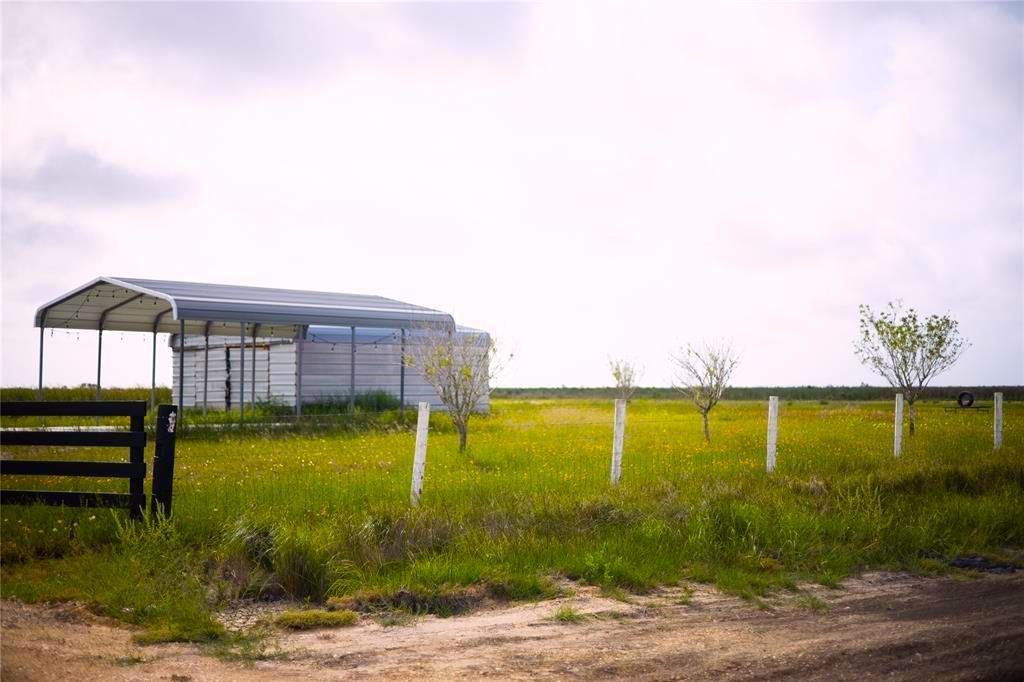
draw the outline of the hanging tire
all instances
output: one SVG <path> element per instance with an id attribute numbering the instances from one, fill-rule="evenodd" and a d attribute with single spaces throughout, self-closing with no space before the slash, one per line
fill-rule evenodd
<path id="1" fill-rule="evenodd" d="M 967 408 L 972 406 L 974 402 L 974 397 L 972 393 L 966 391 L 962 391 L 958 396 L 957 401 L 958 405 L 962 408 Z"/>

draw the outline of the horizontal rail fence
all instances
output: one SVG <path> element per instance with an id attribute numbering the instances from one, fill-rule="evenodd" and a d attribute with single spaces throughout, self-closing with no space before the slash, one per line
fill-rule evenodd
<path id="1" fill-rule="evenodd" d="M 0 402 L 0 414 L 10 417 L 128 417 L 131 423 L 128 431 L 98 431 L 0 430 L 0 441 L 5 446 L 102 447 L 129 449 L 129 462 L 60 461 L 56 460 L 0 460 L 0 474 L 16 476 L 61 476 L 129 479 L 129 493 L 51 491 L 47 490 L 0 490 L 0 504 L 28 504 L 39 503 L 79 507 L 107 507 L 128 509 L 133 518 L 140 518 L 146 506 L 144 483 L 147 469 L 144 455 L 147 439 L 144 424 L 147 408 L 146 401 L 56 401 Z M 169 516 L 173 486 L 174 437 L 177 408 L 172 405 L 160 405 L 158 411 L 153 471 L 153 510 L 161 509 Z"/>

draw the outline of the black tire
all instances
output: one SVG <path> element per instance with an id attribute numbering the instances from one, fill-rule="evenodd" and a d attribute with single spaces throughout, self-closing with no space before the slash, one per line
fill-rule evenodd
<path id="1" fill-rule="evenodd" d="M 958 396 L 957 401 L 958 405 L 962 408 L 967 408 L 972 406 L 974 402 L 974 397 L 972 393 L 966 391 L 962 391 Z"/>

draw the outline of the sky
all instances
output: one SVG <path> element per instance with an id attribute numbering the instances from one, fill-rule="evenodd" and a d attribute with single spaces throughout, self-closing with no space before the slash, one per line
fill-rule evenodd
<path id="1" fill-rule="evenodd" d="M 880 307 L 892 300 L 956 318 L 972 346 L 938 385 L 1024 384 L 1024 6 L 1008 4 L 810 4 L 556 3 L 534 4 L 4 3 L 2 11 L 2 210 L 0 214 L 0 384 L 35 385 L 38 357 L 37 306 L 100 275 L 227 283 L 382 295 L 451 312 L 459 323 L 488 330 L 513 357 L 495 383 L 502 386 L 602 386 L 611 383 L 608 359 L 628 358 L 644 367 L 643 385 L 667 386 L 674 380 L 670 355 L 687 342 L 728 339 L 741 355 L 733 385 L 882 384 L 853 354 L 860 303 Z M 45 383 L 74 385 L 95 380 L 96 332 L 48 331 Z M 148 385 L 149 335 L 106 333 L 104 341 L 104 385 Z M 170 382 L 170 353 L 162 340 L 157 380 Z"/>

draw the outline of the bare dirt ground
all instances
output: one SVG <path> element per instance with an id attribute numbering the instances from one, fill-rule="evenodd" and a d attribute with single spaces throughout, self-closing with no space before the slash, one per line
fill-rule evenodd
<path id="1" fill-rule="evenodd" d="M 447 620 L 425 616 L 407 625 L 384 627 L 369 620 L 355 627 L 295 634 L 280 632 L 270 647 L 271 659 L 252 662 L 224 660 L 197 646 L 175 644 L 139 647 L 131 642 L 132 631 L 71 605 L 35 606 L 3 601 L 0 663 L 3 682 L 22 680 L 324 680 L 377 678 L 396 679 L 505 678 L 666 679 L 949 679 L 1024 680 L 1024 573 L 966 579 L 913 577 L 901 574 L 872 573 L 846 582 L 841 589 L 807 588 L 829 605 L 826 611 L 801 607 L 797 595 L 783 594 L 768 600 L 767 609 L 724 595 L 706 586 L 695 586 L 688 604 L 680 589 L 669 589 L 623 602 L 604 598 L 590 588 L 579 588 L 575 596 L 544 602 L 490 608 Z M 588 616 L 578 623 L 558 623 L 552 615 L 567 603 Z"/>

